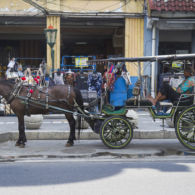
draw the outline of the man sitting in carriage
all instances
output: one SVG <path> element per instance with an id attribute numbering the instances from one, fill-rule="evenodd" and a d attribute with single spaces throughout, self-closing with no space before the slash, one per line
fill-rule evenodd
<path id="1" fill-rule="evenodd" d="M 191 68 L 185 68 L 184 71 L 184 76 L 185 78 L 181 84 L 175 90 L 168 84 L 164 83 L 160 89 L 160 90 L 155 98 L 154 98 L 151 96 L 148 97 L 148 100 L 155 106 L 158 101 L 166 100 L 170 100 L 172 103 L 179 100 L 181 95 L 184 94 L 182 97 L 187 98 L 190 96 L 186 94 L 191 94 L 193 93 L 193 89 L 195 85 L 195 77 L 193 76 L 193 72 Z"/>

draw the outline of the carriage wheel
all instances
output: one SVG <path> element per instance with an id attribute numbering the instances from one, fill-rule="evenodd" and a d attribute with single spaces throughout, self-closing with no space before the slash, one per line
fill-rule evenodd
<path id="1" fill-rule="evenodd" d="M 116 149 L 120 149 L 123 148 L 128 145 L 131 140 L 133 136 L 133 130 L 131 125 L 127 119 L 123 117 L 119 116 L 114 116 L 107 118 L 102 124 L 100 130 L 100 135 L 101 139 L 106 146 L 110 148 Z"/>
<path id="2" fill-rule="evenodd" d="M 195 105 L 192 105 L 181 112 L 177 119 L 175 128 L 177 137 L 182 144 L 189 149 L 194 150 L 195 150 Z"/>

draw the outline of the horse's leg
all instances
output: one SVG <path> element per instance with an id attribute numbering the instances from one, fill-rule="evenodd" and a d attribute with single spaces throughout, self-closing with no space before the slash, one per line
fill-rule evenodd
<path id="1" fill-rule="evenodd" d="M 68 140 L 66 144 L 67 147 L 75 145 L 74 144 L 74 140 L 76 139 L 75 134 L 75 120 L 72 114 L 65 114 L 66 118 L 68 121 L 70 128 L 70 132 Z"/>
<path id="2" fill-rule="evenodd" d="M 27 141 L 26 138 L 25 132 L 24 119 L 24 115 L 18 115 L 18 123 L 19 137 L 16 143 L 16 146 L 25 147 L 25 142 Z"/>

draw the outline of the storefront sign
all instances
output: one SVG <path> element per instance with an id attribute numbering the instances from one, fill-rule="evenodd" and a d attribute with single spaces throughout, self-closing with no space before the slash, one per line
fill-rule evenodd
<path id="1" fill-rule="evenodd" d="M 77 67 L 81 67 L 79 68 L 83 67 L 87 67 L 88 65 L 87 66 L 88 57 L 78 57 L 76 58 L 75 59 L 75 66 Z"/>

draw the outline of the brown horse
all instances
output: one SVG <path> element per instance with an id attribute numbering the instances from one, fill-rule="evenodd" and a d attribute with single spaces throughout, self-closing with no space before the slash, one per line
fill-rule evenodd
<path id="1" fill-rule="evenodd" d="M 0 95 L 5 98 L 5 100 L 9 103 L 11 108 L 18 118 L 18 123 L 19 137 L 16 143 L 16 146 L 24 147 L 26 140 L 24 120 L 24 115 L 39 114 L 47 114 L 49 110 L 46 108 L 47 104 L 59 108 L 65 109 L 69 111 L 76 111 L 75 105 L 75 101 L 81 109 L 82 111 L 83 107 L 83 102 L 81 94 L 79 90 L 74 88 L 69 85 L 62 85 L 44 88 L 40 91 L 36 86 L 33 91 L 29 92 L 30 91 L 29 86 L 21 85 L 21 87 L 17 93 L 18 93 L 15 97 L 13 94 L 17 91 L 13 91 L 17 89 L 17 83 L 11 81 L 0 79 Z M 75 136 L 75 119 L 71 113 L 66 112 L 65 115 L 70 127 L 70 132 L 68 140 L 66 146 L 71 146 L 74 144 Z M 20 98 L 21 97 L 27 98 L 30 94 L 31 97 L 28 100 L 33 100 L 42 104 L 40 105 L 35 104 L 30 101 L 27 105 L 27 101 Z M 48 101 L 46 101 L 46 96 L 48 97 Z M 45 91 L 48 90 L 48 93 Z M 94 124 L 89 124 L 92 125 Z"/>

